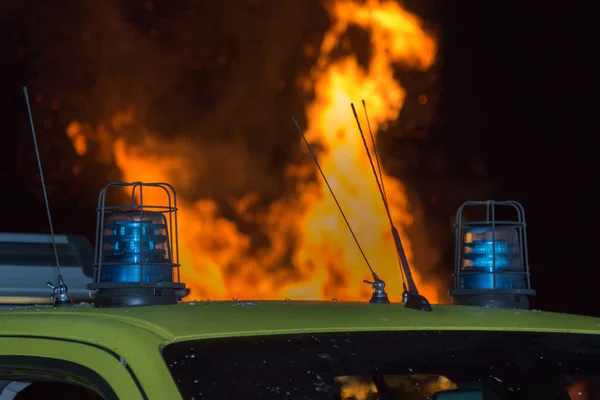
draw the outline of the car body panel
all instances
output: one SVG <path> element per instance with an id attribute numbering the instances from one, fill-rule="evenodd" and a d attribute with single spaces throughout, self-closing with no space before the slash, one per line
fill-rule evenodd
<path id="1" fill-rule="evenodd" d="M 159 327 L 141 327 L 142 323 L 136 320 L 132 321 L 124 317 L 117 317 L 102 313 L 80 312 L 81 308 L 58 309 L 40 307 L 27 310 L 17 310 L 0 312 L 0 342 L 13 338 L 20 338 L 19 346 L 14 348 L 13 355 L 39 355 L 39 348 L 30 348 L 30 341 L 24 339 L 33 336 L 37 338 L 61 339 L 60 346 L 55 341 L 48 347 L 56 347 L 65 346 L 64 341 L 69 341 L 72 345 L 69 352 L 55 354 L 65 361 L 79 362 L 77 352 L 88 352 L 91 345 L 117 356 L 114 360 L 112 369 L 121 372 L 119 379 L 112 380 L 91 361 L 90 367 L 107 380 L 111 386 L 116 384 L 123 385 L 123 381 L 131 379 L 123 365 L 126 365 L 150 399 L 177 398 L 178 391 L 161 356 L 160 347 L 164 340 L 164 336 L 156 333 L 161 331 Z M 136 398 L 127 396 L 119 398 Z"/>
<path id="2" fill-rule="evenodd" d="M 124 398 L 135 400 L 144 398 L 134 377 L 126 370 L 126 366 L 115 355 L 100 348 L 66 340 L 48 339 L 33 337 L 11 337 L 1 336 L 0 341 L 0 355 L 5 356 L 14 356 L 37 357 L 52 359 L 58 359 L 71 362 L 82 366 L 94 371 L 106 380 L 119 398 Z"/>
<path id="3" fill-rule="evenodd" d="M 83 354 L 84 342 L 118 355 L 128 367 L 150 399 L 179 398 L 179 393 L 161 354 L 161 347 L 177 341 L 242 336 L 321 332 L 384 331 L 390 330 L 407 331 L 421 330 L 430 331 L 526 331 L 600 334 L 600 318 L 526 310 L 497 309 L 448 305 L 435 305 L 432 312 L 423 312 L 407 309 L 401 304 L 378 304 L 335 302 L 271 301 L 200 301 L 161 306 L 96 309 L 91 306 L 76 306 L 56 308 L 49 306 L 29 307 L 0 311 L 0 354 L 20 354 L 27 355 L 56 354 L 66 360 L 90 365 L 112 385 L 131 390 L 126 381 L 132 379 L 117 360 L 105 361 L 97 366 Z M 67 340 L 79 343 L 79 347 L 65 343 L 42 346 L 43 338 Z M 116 365 L 124 372 L 119 377 L 107 369 L 109 364 Z M 37 336 L 13 345 L 16 337 L 28 337 Z"/>
<path id="4" fill-rule="evenodd" d="M 109 341 L 122 349 L 139 344 L 154 344 L 195 338 L 312 332 L 402 330 L 454 330 L 566 332 L 600 334 L 600 318 L 540 311 L 487 308 L 447 305 L 433 305 L 433 312 L 423 312 L 407 309 L 401 304 L 379 304 L 340 302 L 264 301 L 251 302 L 237 301 L 228 302 L 206 301 L 181 303 L 176 305 L 101 309 L 90 307 L 32 307 L 0 312 L 1 334 L 26 334 L 33 331 L 44 332 L 46 336 L 65 335 L 76 340 Z"/>

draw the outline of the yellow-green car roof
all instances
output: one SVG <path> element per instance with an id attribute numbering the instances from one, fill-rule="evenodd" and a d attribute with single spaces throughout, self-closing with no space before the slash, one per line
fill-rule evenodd
<path id="1" fill-rule="evenodd" d="M 92 347 L 105 349 L 120 357 L 121 363 L 131 369 L 150 398 L 177 398 L 178 391 L 160 352 L 160 347 L 174 342 L 192 339 L 204 339 L 234 336 L 297 333 L 408 330 L 533 331 L 600 334 L 600 318 L 542 312 L 443 305 L 433 306 L 433 312 L 423 312 L 407 309 L 401 304 L 381 304 L 330 302 L 265 301 L 256 302 L 194 302 L 165 306 L 102 309 L 89 306 L 74 306 L 63 308 L 54 308 L 50 306 L 29 307 L 0 311 L 0 340 L 5 348 L 19 354 L 38 356 L 40 349 L 52 349 L 47 340 L 84 343 L 90 346 L 76 346 L 67 351 L 65 346 L 60 347 L 60 357 L 74 362 L 87 355 L 84 348 Z M 128 382 L 126 375 L 119 375 L 110 382 L 118 387 Z M 140 398 L 137 389 L 128 386 L 127 398 Z M 88 360 L 89 368 L 96 361 Z M 119 371 L 110 369 L 111 374 Z"/>
<path id="2" fill-rule="evenodd" d="M 57 335 L 83 341 L 110 336 L 117 331 L 129 331 L 139 335 L 142 331 L 163 343 L 188 339 L 265 334 L 276 334 L 310 332 L 328 332 L 402 330 L 472 330 L 495 331 L 534 331 L 600 334 L 600 318 L 529 310 L 498 309 L 447 305 L 433 305 L 433 312 L 423 312 L 407 309 L 401 304 L 382 304 L 331 302 L 267 301 L 237 301 L 227 302 L 205 301 L 182 303 L 176 305 L 121 308 L 95 308 L 91 306 L 75 306 L 64 308 L 56 308 L 45 306 L 0 311 L 0 335 L 27 335 L 35 332 L 50 337 Z"/>

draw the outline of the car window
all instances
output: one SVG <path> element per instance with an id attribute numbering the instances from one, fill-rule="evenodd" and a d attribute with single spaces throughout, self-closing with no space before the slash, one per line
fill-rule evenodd
<path id="1" fill-rule="evenodd" d="M 47 399 L 62 399 L 115 400 L 119 398 L 104 378 L 94 371 L 79 364 L 58 359 L 28 356 L 0 356 L 0 400 L 22 400 L 42 398 Z"/>
<path id="2" fill-rule="evenodd" d="M 0 381 L 0 400 L 28 400 L 41 399 L 50 400 L 54 399 L 61 400 L 106 400 L 103 396 L 88 388 L 65 382 L 49 382 L 47 378 L 37 377 L 33 375 L 28 377 L 27 381 Z"/>
<path id="3" fill-rule="evenodd" d="M 31 383 L 21 390 L 24 394 L 31 393 L 33 397 L 44 391 L 55 393 L 59 388 L 64 392 L 78 398 L 88 398 L 79 396 L 80 388 L 91 390 L 107 400 L 113 400 L 125 398 L 129 400 L 142 400 L 147 398 L 143 387 L 127 363 L 115 353 L 96 346 L 74 341 L 24 337 L 0 337 L 0 381 L 14 382 L 16 388 L 18 382 Z M 48 398 L 49 393 L 42 398 Z"/>
<path id="4" fill-rule="evenodd" d="M 600 399 L 600 335 L 517 332 L 372 332 L 304 334 L 208 339 L 172 343 L 163 348 L 163 357 L 184 399 L 425 399 L 440 398 L 533 399 Z M 481 397 L 465 397 L 469 390 Z M 449 397 L 449 393 L 458 393 L 460 397 Z"/>

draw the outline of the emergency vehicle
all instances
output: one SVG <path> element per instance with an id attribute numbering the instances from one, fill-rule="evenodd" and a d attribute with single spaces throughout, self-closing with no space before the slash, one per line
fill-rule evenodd
<path id="1" fill-rule="evenodd" d="M 269 301 L 184 301 L 189 291 L 179 279 L 176 193 L 168 184 L 112 183 L 100 194 L 96 246 L 80 236 L 0 233 L 0 400 L 14 399 L 262 399 L 600 399 L 600 318 L 530 310 L 528 298 L 536 293 L 530 287 L 524 209 L 516 202 L 467 202 L 457 213 L 456 260 L 452 305 L 432 305 L 416 292 L 419 301 L 389 302 L 383 281 L 373 282 L 373 297 L 362 302 L 273 300 Z M 132 204 L 110 206 L 105 203 L 107 189 L 132 188 Z M 169 202 L 163 206 L 142 203 L 143 194 L 151 189 L 162 190 Z M 466 222 L 462 211 L 470 207 L 483 207 L 487 217 L 480 221 Z M 517 211 L 515 220 L 497 220 L 494 210 L 504 206 Z M 55 262 L 54 243 L 60 268 Z"/>

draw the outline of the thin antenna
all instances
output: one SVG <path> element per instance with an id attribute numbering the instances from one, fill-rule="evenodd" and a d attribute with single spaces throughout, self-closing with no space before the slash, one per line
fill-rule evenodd
<path id="1" fill-rule="evenodd" d="M 374 136 L 371 127 L 366 106 L 365 100 L 363 98 L 362 102 L 368 127 L 373 148 L 373 151 L 375 155 L 379 176 L 379 179 L 381 183 L 380 193 L 382 194 L 384 204 L 389 213 L 389 207 L 381 165 Z M 404 272 L 404 270 L 401 266 L 400 270 L 402 279 L 403 293 L 403 301 L 406 302 L 406 298 L 408 294 L 408 290 L 406 284 L 406 278 Z M 361 136 L 366 149 L 368 154 L 369 151 L 361 131 Z M 399 264 L 401 265 L 402 261 L 398 257 Z M 359 125 L 359 131 L 360 129 L 360 123 Z"/>
<path id="2" fill-rule="evenodd" d="M 41 181 L 47 214 L 51 235 L 57 271 L 57 284 L 55 287 L 49 280 L 46 285 L 53 290 L 53 295 L 50 297 L 55 300 L 55 306 L 61 306 L 70 304 L 71 300 L 68 295 L 68 289 L 64 282 L 60 267 L 55 235 L 54 233 L 47 193 L 42 169 L 41 160 L 39 153 L 33 120 L 28 94 L 27 87 L 23 86 L 23 90 L 26 102 L 36 155 Z"/>
<path id="3" fill-rule="evenodd" d="M 351 107 L 371 166 L 380 194 L 382 198 L 388 219 L 390 223 L 391 229 L 400 263 L 401 269 L 404 273 L 406 284 L 408 287 L 408 292 L 406 295 L 406 307 L 409 308 L 424 311 L 432 311 L 431 306 L 428 301 L 424 296 L 420 295 L 414 282 L 404 249 L 398 231 L 393 222 L 387 201 L 370 153 L 356 110 L 352 102 Z"/>
<path id="4" fill-rule="evenodd" d="M 379 178 L 381 182 L 381 186 L 383 191 L 383 197 L 386 204 L 387 202 L 387 196 L 382 171 L 380 160 L 378 153 L 376 144 L 373 133 L 371 127 L 366 106 L 365 100 L 363 98 L 362 103 L 363 107 L 371 139 L 373 148 L 373 151 L 375 155 L 377 166 L 378 168 Z"/>
<path id="5" fill-rule="evenodd" d="M 365 280 L 364 282 L 373 286 L 374 292 L 370 302 L 373 303 L 389 303 L 387 295 L 385 291 L 385 284 L 374 271 L 366 256 L 366 255 L 355 234 L 336 196 L 319 163 L 317 158 L 294 115 L 292 119 L 304 141 L 317 167 L 337 206 L 360 252 L 372 275 L 374 280 L 373 282 Z"/>

